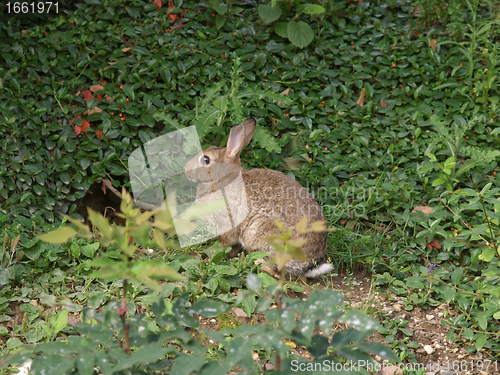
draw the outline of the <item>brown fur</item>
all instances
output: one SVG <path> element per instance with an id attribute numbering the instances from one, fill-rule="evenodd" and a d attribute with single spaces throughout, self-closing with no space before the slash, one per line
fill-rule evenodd
<path id="1" fill-rule="evenodd" d="M 246 170 L 242 168 L 239 156 L 242 150 L 250 141 L 254 131 L 256 123 L 254 118 L 232 128 L 227 147 L 223 148 L 212 147 L 208 148 L 188 162 L 184 168 L 187 177 L 192 180 L 198 182 L 197 201 L 201 201 L 211 193 L 222 188 L 230 190 L 229 184 L 241 174 L 244 184 L 248 209 L 248 216 L 238 225 L 233 229 L 219 236 L 220 243 L 223 247 L 232 246 L 231 256 L 243 248 L 250 252 L 257 251 L 267 252 L 274 258 L 275 251 L 264 239 L 280 232 L 274 223 L 277 218 L 286 228 L 293 231 L 296 224 L 307 214 L 309 224 L 318 221 L 325 220 L 320 207 L 304 187 L 280 172 L 266 169 Z M 325 262 L 326 243 L 327 233 L 312 232 L 301 236 L 308 240 L 302 249 L 308 261 L 291 260 L 286 265 L 286 273 L 292 276 L 300 276 L 310 269 L 317 265 Z M 209 157 L 209 165 L 205 165 L 205 157 Z M 274 263 L 273 268 L 277 268 Z"/>

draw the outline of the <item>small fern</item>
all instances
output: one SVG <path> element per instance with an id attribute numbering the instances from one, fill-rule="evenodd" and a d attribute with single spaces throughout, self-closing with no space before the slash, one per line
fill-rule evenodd
<path id="1" fill-rule="evenodd" d="M 231 75 L 231 79 L 229 83 L 221 82 L 217 83 L 206 91 L 205 95 L 201 100 L 197 101 L 195 110 L 191 118 L 187 117 L 196 128 L 201 140 L 209 133 L 213 131 L 222 133 L 222 129 L 226 124 L 226 120 L 229 120 L 227 125 L 230 126 L 243 122 L 248 115 L 247 109 L 261 100 L 280 102 L 287 104 L 291 104 L 291 100 L 288 96 L 281 95 L 269 89 L 252 88 L 248 87 L 241 89 L 243 82 L 240 57 L 233 54 L 232 58 L 233 64 Z M 281 152 L 279 144 L 266 128 L 258 126 L 256 130 L 257 135 L 256 140 L 260 146 L 270 152 Z"/>

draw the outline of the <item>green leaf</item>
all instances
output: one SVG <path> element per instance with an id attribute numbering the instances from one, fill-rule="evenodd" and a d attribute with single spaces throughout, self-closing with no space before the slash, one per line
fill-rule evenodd
<path id="1" fill-rule="evenodd" d="M 120 361 L 114 368 L 113 366 L 111 373 L 115 373 L 123 370 L 132 368 L 138 365 L 142 365 L 146 364 L 153 363 L 164 357 L 167 353 L 176 351 L 171 347 L 163 347 L 157 343 L 151 343 L 140 348 L 134 351 L 132 355 L 124 360 Z"/>
<path id="2" fill-rule="evenodd" d="M 92 162 L 90 158 L 86 157 L 83 157 L 80 161 L 80 165 L 81 165 L 83 170 L 86 170 Z"/>
<path id="3" fill-rule="evenodd" d="M 257 306 L 257 304 L 256 295 L 251 295 L 243 299 L 241 303 L 243 309 L 249 318 L 252 314 L 253 314 Z"/>
<path id="4" fill-rule="evenodd" d="M 288 39 L 288 22 L 279 22 L 274 25 L 274 31 L 280 36 Z"/>
<path id="5" fill-rule="evenodd" d="M 164 279 L 171 280 L 180 280 L 184 277 L 176 272 L 173 268 L 166 264 L 155 261 L 139 261 L 132 267 L 131 271 L 140 278 L 147 278 L 151 277 Z"/>
<path id="6" fill-rule="evenodd" d="M 219 117 L 223 115 L 222 111 L 216 108 L 211 108 L 206 111 L 198 118 L 194 120 L 191 124 L 192 125 L 196 126 L 196 128 L 199 138 L 202 139 L 207 135 L 211 128 L 217 121 Z"/>
<path id="7" fill-rule="evenodd" d="M 490 335 L 482 333 L 484 334 L 478 334 L 476 340 L 474 344 L 476 349 L 478 352 L 483 348 L 485 344 L 488 339 L 489 336 Z"/>
<path id="8" fill-rule="evenodd" d="M 422 280 L 426 279 L 424 277 L 419 275 L 414 275 L 416 276 L 412 276 L 405 279 L 405 282 L 408 287 L 416 289 L 422 289 L 424 288 L 424 284 L 422 282 Z"/>
<path id="9" fill-rule="evenodd" d="M 289 39 L 291 43 L 300 48 L 304 48 L 311 43 L 314 37 L 314 33 L 311 27 L 306 23 L 302 21 L 297 22 L 295 21 L 289 21 L 287 29 Z"/>
<path id="10" fill-rule="evenodd" d="M 92 375 L 94 372 L 94 359 L 93 355 L 89 352 L 82 352 L 80 355 L 75 358 L 75 362 L 77 370 L 80 375 Z"/>
<path id="11" fill-rule="evenodd" d="M 131 86 L 126 84 L 123 84 L 122 87 L 122 89 L 127 98 L 131 99 L 129 100 L 134 100 L 135 98 L 135 94 Z"/>
<path id="12" fill-rule="evenodd" d="M 266 64 L 267 58 L 266 54 L 264 53 L 259 53 L 254 56 L 254 64 L 256 69 L 260 69 L 261 68 Z"/>
<path id="13" fill-rule="evenodd" d="M 54 336 L 64 328 L 67 326 L 68 322 L 68 315 L 69 311 L 65 309 L 64 309 L 60 311 L 54 316 L 49 320 Z"/>
<path id="14" fill-rule="evenodd" d="M 484 234 L 488 229 L 488 224 L 486 223 L 482 224 L 481 224 L 475 227 L 469 235 L 470 235 L 471 239 L 475 239 L 472 237 L 474 237 L 480 234 Z"/>
<path id="15" fill-rule="evenodd" d="M 188 354 L 183 354 L 177 357 L 171 369 L 171 374 L 182 375 L 190 375 L 198 370 L 204 365 L 205 361 L 205 357 L 201 355 L 193 353 Z"/>
<path id="16" fill-rule="evenodd" d="M 348 324 L 350 326 L 358 330 L 363 332 L 376 330 L 380 328 L 380 325 L 377 320 L 359 311 L 354 310 L 350 310 L 343 315 L 343 316 L 339 318 L 339 322 Z"/>
<path id="17" fill-rule="evenodd" d="M 366 352 L 370 352 L 371 353 L 379 356 L 383 358 L 387 359 L 392 362 L 399 362 L 399 359 L 389 347 L 380 343 L 374 342 L 365 343 L 367 342 L 362 342 L 358 344 L 358 348 Z"/>
<path id="18" fill-rule="evenodd" d="M 449 176 L 451 172 L 454 169 L 456 161 L 454 156 L 451 156 L 445 161 L 444 166 L 444 170 Z"/>
<path id="19" fill-rule="evenodd" d="M 197 314 L 202 316 L 205 318 L 210 318 L 218 316 L 225 313 L 230 310 L 231 306 L 222 302 L 205 299 L 200 298 L 189 308 L 188 312 L 191 314 Z"/>
<path id="20" fill-rule="evenodd" d="M 80 249 L 82 254 L 89 258 L 93 258 L 98 248 L 99 250 L 100 244 L 99 242 L 95 242 L 95 243 L 83 245 Z"/>
<path id="21" fill-rule="evenodd" d="M 446 179 L 442 177 L 436 179 L 432 182 L 432 186 L 434 187 L 439 186 L 445 183 L 446 181 Z"/>
<path id="22" fill-rule="evenodd" d="M 493 248 L 489 247 L 482 251 L 478 258 L 487 262 L 489 262 L 493 259 L 496 254 L 495 250 Z"/>
<path id="23" fill-rule="evenodd" d="M 75 367 L 75 362 L 74 358 L 67 359 L 58 355 L 42 355 L 34 358 L 31 369 L 31 373 L 36 374 L 66 374 L 71 373 L 71 370 Z"/>
<path id="24" fill-rule="evenodd" d="M 435 169 L 436 165 L 436 164 L 428 162 L 421 164 L 418 168 L 418 173 L 420 174 L 424 174 Z"/>
<path id="25" fill-rule="evenodd" d="M 132 52 L 135 52 L 142 55 L 151 55 L 151 52 L 147 49 L 143 47 L 138 46 L 134 46 L 132 49 Z M 123 89 L 125 89 L 125 85 L 122 85 Z"/>
<path id="26" fill-rule="evenodd" d="M 251 337 L 240 337 L 242 336 L 231 339 L 227 345 L 227 353 L 232 353 L 227 358 L 231 367 L 237 365 L 241 361 L 244 363 L 252 363 L 252 347 L 253 343 Z"/>
<path id="27" fill-rule="evenodd" d="M 259 144 L 261 147 L 265 148 L 268 152 L 272 152 L 281 153 L 281 148 L 279 144 L 273 136 L 272 136 L 267 129 L 260 126 L 256 126 L 253 137 Z"/>
<path id="28" fill-rule="evenodd" d="M 265 24 L 268 24 L 276 20 L 281 16 L 282 12 L 280 7 L 278 6 L 266 5 L 259 5 L 258 9 L 259 15 Z"/>
<path id="29" fill-rule="evenodd" d="M 263 281 L 257 275 L 253 273 L 249 273 L 247 277 L 246 284 L 247 288 L 252 291 L 256 293 L 258 293 L 263 284 Z"/>
<path id="30" fill-rule="evenodd" d="M 469 159 L 463 163 L 461 167 L 457 171 L 455 176 L 457 177 L 463 173 L 471 169 L 482 165 L 483 163 L 484 165 L 484 159 Z"/>
<path id="31" fill-rule="evenodd" d="M 307 4 L 304 9 L 304 13 L 312 15 L 315 14 L 320 14 L 325 12 L 325 8 L 322 6 L 315 4 Z"/>
<path id="32" fill-rule="evenodd" d="M 215 21 L 216 29 L 219 29 L 224 26 L 225 23 L 227 19 L 227 16 L 218 14 L 216 17 Z"/>
<path id="33" fill-rule="evenodd" d="M 67 242 L 67 240 L 76 234 L 76 231 L 70 227 L 68 226 L 64 226 L 66 227 L 59 228 L 55 230 L 38 236 L 39 239 L 45 242 L 57 244 L 63 243 Z"/>
<path id="34" fill-rule="evenodd" d="M 108 220 L 101 214 L 92 210 L 93 209 L 87 208 L 89 218 L 93 225 L 96 226 L 102 236 L 107 240 L 111 239 L 113 235 L 113 231 L 111 226 Z"/>
<path id="35" fill-rule="evenodd" d="M 457 268 L 452 272 L 451 279 L 454 285 L 456 286 L 460 284 L 461 283 L 464 271 L 463 268 Z"/>

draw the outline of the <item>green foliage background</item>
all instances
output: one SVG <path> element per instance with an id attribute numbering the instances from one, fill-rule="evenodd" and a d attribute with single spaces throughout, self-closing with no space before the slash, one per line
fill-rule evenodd
<path id="1" fill-rule="evenodd" d="M 11 285 L 2 289 L 1 306 L 7 306 L 11 298 L 19 299 L 35 323 L 39 315 L 27 301 L 39 292 L 54 293 L 72 277 L 77 284 L 86 284 L 88 267 L 80 258 L 93 258 L 97 248 L 74 240 L 68 247 L 42 244 L 33 235 L 42 226 L 76 210 L 77 203 L 93 183 L 108 177 L 117 186 L 128 185 L 127 156 L 140 145 L 177 127 L 196 123 L 202 131 L 204 145 L 224 145 L 230 127 L 238 118 L 257 117 L 260 135 L 241 155 L 246 167 L 278 168 L 298 180 L 320 200 L 330 223 L 368 221 L 389 229 L 385 233 L 373 233 L 373 241 L 343 232 L 330 240 L 350 260 L 363 258 L 377 271 L 386 273 L 378 280 L 389 285 L 397 294 L 406 295 L 408 290 L 428 288 L 405 299 L 408 308 L 418 304 L 456 303 L 461 314 L 454 322 L 461 339 L 477 342 L 470 350 L 499 350 L 499 345 L 490 336 L 474 334 L 473 327 L 496 333 L 498 254 L 491 250 L 496 237 L 486 224 L 498 226 L 498 199 L 499 99 L 498 72 L 500 64 L 498 4 L 454 1 L 444 10 L 441 1 L 426 0 L 413 3 L 401 0 L 364 2 L 324 1 L 325 13 L 309 14 L 300 11 L 301 2 L 276 2 L 283 8 L 279 19 L 266 19 L 257 2 L 234 3 L 174 1 L 175 9 L 159 8 L 147 1 L 89 0 L 62 3 L 60 13 L 41 18 L 7 15 L 4 7 L 0 23 L 0 234 L 8 233 L 1 259 L 12 258 L 0 278 L 1 284 L 29 285 L 21 298 Z M 214 274 L 201 293 L 192 285 L 190 290 L 231 302 L 230 288 L 242 286 L 239 277 L 214 268 L 205 269 L 186 255 L 168 255 L 165 259 L 201 283 Z M 298 49 L 284 32 L 283 23 L 306 22 L 315 34 L 311 42 Z M 75 291 L 71 298 L 100 305 L 111 298 L 96 285 L 89 283 L 84 291 Z M 429 260 L 442 266 L 434 277 L 449 284 L 437 286 L 425 269 Z M 412 211 L 418 205 L 438 206 L 429 217 L 416 218 Z M 8 254 L 8 244 L 19 235 L 24 258 L 14 251 Z M 103 89 L 87 101 L 82 91 L 105 82 Z M 483 291 L 487 297 L 480 303 L 462 291 Z M 43 329 L 32 329 L 28 342 L 42 341 Z M 89 132 L 74 133 L 81 120 L 90 122 Z M 459 275 L 481 275 L 480 282 Z M 443 248 L 428 246 L 438 238 Z M 83 115 L 97 106 L 102 112 Z M 415 5 L 428 11 L 416 15 Z M 212 121 L 208 113 L 224 114 Z M 449 196 L 463 188 L 468 194 Z M 472 194 L 487 187 L 480 197 Z"/>

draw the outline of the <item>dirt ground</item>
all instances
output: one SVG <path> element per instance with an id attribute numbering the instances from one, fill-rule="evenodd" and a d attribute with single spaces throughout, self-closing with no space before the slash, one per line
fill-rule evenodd
<path id="1" fill-rule="evenodd" d="M 465 351 L 466 344 L 458 347 L 446 340 L 449 330 L 440 321 L 445 317 L 455 317 L 459 314 L 451 309 L 445 303 L 437 307 L 429 307 L 425 310 L 417 306 L 410 311 L 406 311 L 401 297 L 383 289 L 379 289 L 370 285 L 370 281 L 365 278 L 330 276 L 329 280 L 315 281 L 309 281 L 303 292 L 293 296 L 305 298 L 315 289 L 330 288 L 343 294 L 346 308 L 356 308 L 378 318 L 381 322 L 385 319 L 393 319 L 394 321 L 407 320 L 408 324 L 405 328 L 413 333 L 408 342 L 412 341 L 420 344 L 417 349 L 407 349 L 414 353 L 418 365 L 426 366 L 425 375 L 467 375 L 472 374 L 487 375 L 500 374 L 500 361 L 493 361 L 489 363 L 489 355 L 485 352 L 469 354 Z M 233 309 L 230 313 L 235 325 L 239 323 L 246 324 L 257 324 L 265 322 L 264 314 L 258 313 L 249 319 L 241 309 Z M 221 325 L 227 325 L 227 320 L 215 319 L 206 319 L 199 317 L 200 324 L 199 328 L 213 330 L 222 329 Z M 304 348 L 296 347 L 292 351 L 309 360 L 314 359 Z M 385 342 L 385 336 L 377 332 L 374 336 L 374 340 L 390 345 Z M 406 336 L 401 331 L 395 336 L 399 340 L 403 340 Z M 267 369 L 273 368 L 271 363 L 262 365 Z M 381 358 L 375 357 L 378 363 L 384 362 Z M 254 359 L 259 360 L 256 354 Z"/>

